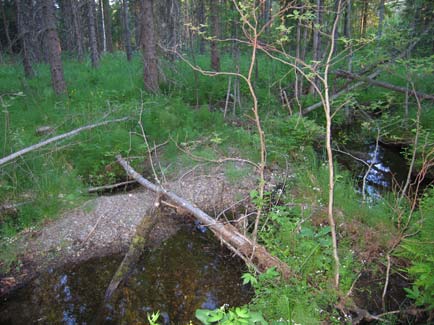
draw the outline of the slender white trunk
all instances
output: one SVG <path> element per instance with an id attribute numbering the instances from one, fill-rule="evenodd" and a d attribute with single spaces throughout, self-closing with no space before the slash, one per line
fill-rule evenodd
<path id="1" fill-rule="evenodd" d="M 107 50 L 106 29 L 105 31 L 104 11 L 104 2 L 101 0 L 100 1 L 101 16 L 102 26 L 103 44 L 103 52 L 106 52 Z"/>

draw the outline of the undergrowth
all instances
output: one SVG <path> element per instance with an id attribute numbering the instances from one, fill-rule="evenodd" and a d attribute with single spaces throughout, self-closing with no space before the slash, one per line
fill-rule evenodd
<path id="1" fill-rule="evenodd" d="M 161 95 L 151 95 L 142 91 L 141 58 L 137 55 L 130 64 L 120 53 L 103 56 L 99 70 L 92 69 L 89 62 L 83 64 L 66 60 L 64 66 L 69 96 L 56 97 L 51 88 L 48 66 L 36 65 L 36 78 L 25 80 L 17 65 L 2 66 L 0 79 L 1 107 L 0 124 L 4 130 L 0 135 L 1 151 L 4 156 L 56 134 L 60 134 L 90 123 L 127 116 L 130 120 L 91 130 L 27 155 L 0 169 L 0 202 L 20 204 L 17 214 L 0 216 L 0 257 L 5 268 L 10 267 L 17 256 L 9 244 L 17 233 L 34 228 L 89 198 L 87 187 L 113 183 L 125 177 L 125 172 L 113 161 L 116 154 L 131 157 L 133 166 L 142 173 L 146 167 L 147 149 L 138 122 L 140 118 L 150 147 L 164 143 L 158 152 L 159 166 L 157 172 L 169 177 L 202 161 L 236 156 L 256 162 L 259 158 L 259 145 L 254 124 L 250 118 L 251 106 L 246 85 L 240 84 L 242 106 L 226 120 L 222 116 L 229 79 L 221 76 L 212 78 L 194 74 L 188 66 L 180 61 L 175 64 L 163 62 L 164 77 Z M 341 320 L 332 307 L 338 297 L 332 286 L 333 261 L 326 207 L 328 198 L 328 170 L 316 151 L 324 135 L 321 111 L 312 114 L 314 120 L 296 115 L 289 117 L 279 98 L 279 88 L 271 85 L 274 79 L 288 86 L 293 82 L 285 67 L 259 56 L 255 81 L 266 138 L 269 166 L 290 167 L 290 176 L 283 180 L 285 190 L 275 203 L 275 193 L 268 193 L 266 214 L 261 225 L 260 239 L 267 249 L 289 265 L 296 275 L 293 281 L 285 284 L 277 281 L 277 275 L 271 271 L 262 276 L 249 278 L 257 293 L 251 305 L 252 310 L 260 310 L 267 319 L 291 323 L 312 324 L 322 321 L 337 323 Z M 348 292 L 360 272 L 373 267 L 369 263 L 376 261 L 396 235 L 394 213 L 387 199 L 370 204 L 363 203 L 351 175 L 336 164 L 335 209 L 338 226 L 341 267 L 341 292 Z M 419 244 L 430 242 L 432 199 L 432 193 L 423 202 L 419 218 L 422 227 L 416 241 L 408 238 L 403 246 L 402 257 L 416 256 L 416 262 L 408 269 L 416 284 L 408 293 L 419 305 L 432 304 L 432 255 Z M 393 113 L 395 105 L 402 99 L 371 88 L 354 93 L 351 104 L 370 113 L 382 110 Z M 224 171 L 230 181 L 235 182 L 248 173 L 229 163 Z M 53 134 L 37 135 L 36 129 L 41 126 L 52 126 Z M 222 70 L 230 70 L 233 64 L 230 57 L 223 57 Z M 207 67 L 209 57 L 200 55 L 195 58 L 198 65 Z M 302 106 L 313 104 L 317 100 L 311 95 L 303 97 Z M 335 117 L 339 123 L 345 123 L 345 115 L 338 111 Z M 371 96 L 377 96 L 376 107 L 366 103 Z M 424 109 L 425 121 L 431 120 L 433 113 Z M 241 60 L 241 71 L 247 70 L 247 60 Z M 414 118 L 414 105 L 408 119 Z M 362 64 L 356 58 L 355 65 Z"/>

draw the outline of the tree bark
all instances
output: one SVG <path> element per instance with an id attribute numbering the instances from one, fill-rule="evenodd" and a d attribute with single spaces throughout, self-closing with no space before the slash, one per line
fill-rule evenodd
<path id="1" fill-rule="evenodd" d="M 76 44 L 77 56 L 78 60 L 81 62 L 84 58 L 83 39 L 81 31 L 81 26 L 80 17 L 78 9 L 78 4 L 77 0 L 73 0 L 71 4 L 72 14 L 73 27 Z"/>
<path id="2" fill-rule="evenodd" d="M 141 35 L 142 39 L 143 54 L 144 76 L 144 83 L 145 89 L 151 92 L 157 92 L 159 89 L 159 81 L 158 64 L 156 54 L 156 44 L 154 26 L 153 4 L 153 0 L 142 0 L 142 10 L 143 14 L 142 21 L 142 31 Z"/>
<path id="3" fill-rule="evenodd" d="M 385 0 L 380 0 L 379 11 L 379 19 L 378 28 L 377 37 L 379 40 L 382 36 L 383 28 L 384 17 L 385 7 Z"/>
<path id="4" fill-rule="evenodd" d="M 122 15 L 123 19 L 124 39 L 124 43 L 127 59 L 129 61 L 131 61 L 132 57 L 131 38 L 129 23 L 128 4 L 128 0 L 123 0 L 122 3 Z"/>
<path id="5" fill-rule="evenodd" d="M 368 0 L 364 0 L 361 14 L 360 30 L 360 34 L 363 38 L 365 36 L 367 27 L 368 11 L 369 6 L 369 2 Z"/>
<path id="6" fill-rule="evenodd" d="M 35 61 L 40 62 L 44 61 L 46 58 L 44 55 L 44 51 L 43 49 L 45 45 L 44 42 L 44 37 L 43 33 L 38 32 L 44 30 L 44 26 L 43 1 L 37 1 L 39 2 L 31 1 L 26 2 L 30 8 L 29 14 L 31 17 L 31 38 L 30 36 L 32 53 Z"/>
<path id="7" fill-rule="evenodd" d="M 198 1 L 197 14 L 197 19 L 199 26 L 199 32 L 204 32 L 204 26 L 206 22 L 205 19 L 205 9 L 204 0 L 200 0 Z M 199 49 L 199 53 L 204 55 L 205 51 L 205 43 L 202 35 L 198 35 Z"/>
<path id="8" fill-rule="evenodd" d="M 103 8 L 103 0 L 99 0 L 98 5 L 98 13 L 97 18 L 98 24 L 98 29 L 99 49 L 99 53 L 106 52 L 107 50 L 107 44 L 106 39 L 105 26 Z"/>
<path id="9" fill-rule="evenodd" d="M 32 145 L 0 159 L 0 166 L 1 166 L 13 160 L 30 152 L 38 149 L 42 147 L 60 140 L 77 135 L 78 134 L 83 131 L 92 129 L 100 126 L 107 125 L 107 124 L 120 122 L 128 120 L 128 117 L 124 117 L 119 119 L 106 121 L 81 127 L 72 131 L 53 137 L 33 145 Z"/>
<path id="10" fill-rule="evenodd" d="M 211 68 L 215 71 L 220 71 L 220 55 L 217 43 L 217 39 L 220 37 L 220 33 L 219 10 L 219 0 L 215 1 L 209 0 L 210 12 L 211 36 L 212 36 L 211 45 Z"/>
<path id="11" fill-rule="evenodd" d="M 141 40 L 142 40 L 141 36 L 142 28 L 141 26 L 142 22 L 141 1 L 142 0 L 133 0 L 133 6 L 134 26 L 135 47 L 137 49 L 141 49 L 142 47 Z"/>
<path id="12" fill-rule="evenodd" d="M 159 193 L 170 199 L 173 203 L 192 214 L 199 222 L 207 226 L 223 243 L 242 257 L 246 261 L 250 261 L 261 272 L 265 272 L 268 268 L 275 267 L 278 272 L 286 279 L 293 275 L 287 264 L 272 256 L 263 246 L 256 244 L 255 246 L 252 241 L 238 232 L 236 228 L 230 224 L 224 224 L 219 222 L 186 200 L 171 192 L 165 190 L 160 186 L 154 185 L 135 171 L 121 156 L 117 156 L 118 163 L 125 169 L 129 176 L 137 180 L 137 182 L 149 190 Z"/>
<path id="13" fill-rule="evenodd" d="M 16 0 L 17 20 L 17 25 L 18 33 L 20 36 L 22 51 L 22 56 L 25 78 L 31 78 L 35 75 L 32 67 L 29 50 L 29 37 L 30 35 L 25 22 L 29 20 L 29 8 L 23 4 L 23 0 Z"/>
<path id="14" fill-rule="evenodd" d="M 434 100 L 434 95 L 418 92 L 408 92 L 407 87 L 402 87 L 381 81 L 376 80 L 346 71 L 339 70 L 334 73 L 338 76 L 343 77 L 350 79 L 360 80 L 369 84 L 394 91 L 406 94 L 408 93 L 409 96 L 413 96 L 417 95 L 421 99 Z"/>
<path id="15" fill-rule="evenodd" d="M 2 17 L 3 23 L 4 32 L 6 37 L 7 43 L 7 52 L 10 54 L 12 54 L 12 42 L 10 37 L 9 28 L 9 24 L 8 19 L 7 19 L 2 0 L 0 0 L 0 9 Z"/>
<path id="16" fill-rule="evenodd" d="M 99 59 L 98 46 L 96 30 L 95 15 L 96 11 L 95 4 L 95 0 L 88 0 L 88 20 L 89 36 L 89 40 L 91 52 L 91 58 L 92 66 L 93 68 L 97 68 L 99 64 Z"/>
<path id="17" fill-rule="evenodd" d="M 313 41 L 313 61 L 314 61 L 313 65 L 316 66 L 318 65 L 322 58 L 322 44 L 321 29 L 323 21 L 323 0 L 316 0 L 316 16 L 314 24 Z M 309 94 L 315 94 L 315 90 L 312 84 L 309 90 Z M 315 78 L 314 83 L 318 86 L 318 78 Z"/>
<path id="18" fill-rule="evenodd" d="M 46 27 L 45 40 L 46 48 L 48 52 L 48 59 L 50 67 L 52 84 L 54 90 L 57 95 L 63 94 L 67 92 L 66 82 L 65 84 L 62 62 L 61 59 L 61 48 L 56 25 L 56 19 L 54 9 L 54 4 L 52 0 L 44 0 L 44 15 L 46 23 Z"/>
<path id="19" fill-rule="evenodd" d="M 103 14 L 104 28 L 106 43 L 106 50 L 111 53 L 113 52 L 113 45 L 111 27 L 111 9 L 110 5 L 109 0 L 102 0 L 103 8 Z"/>
<path id="20" fill-rule="evenodd" d="M 72 0 L 58 0 L 60 11 L 61 20 L 60 38 L 61 44 L 64 51 L 71 52 L 76 51 L 76 47 L 73 45 L 77 43 L 76 42 L 74 32 L 73 22 L 72 15 Z"/>

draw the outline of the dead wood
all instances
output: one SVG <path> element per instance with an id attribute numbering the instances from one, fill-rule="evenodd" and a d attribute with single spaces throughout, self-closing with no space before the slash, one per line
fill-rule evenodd
<path id="1" fill-rule="evenodd" d="M 243 235 L 232 225 L 219 222 L 188 201 L 180 197 L 176 194 L 165 189 L 150 182 L 137 172 L 119 155 L 117 158 L 118 163 L 124 168 L 126 172 L 140 184 L 149 190 L 162 194 L 176 205 L 192 214 L 200 223 L 206 226 L 224 243 L 230 248 L 235 249 L 239 255 L 243 256 L 245 260 L 250 261 L 261 273 L 270 268 L 274 267 L 281 273 L 284 278 L 288 278 L 293 275 L 287 264 L 281 261 L 277 258 L 273 256 L 262 246 L 257 244 L 255 246 L 250 239 Z"/>
<path id="2" fill-rule="evenodd" d="M 102 186 L 94 187 L 92 187 L 88 189 L 88 193 L 102 192 L 105 191 L 116 189 L 120 187 L 124 187 L 137 183 L 135 180 L 129 180 L 131 181 L 118 182 L 120 183 L 106 185 Z"/>
<path id="3" fill-rule="evenodd" d="M 18 213 L 18 208 L 22 206 L 34 202 L 32 201 L 24 201 L 26 202 L 22 202 L 10 204 L 6 204 L 0 205 L 0 216 L 3 215 L 10 214 L 14 215 Z"/>
<path id="4" fill-rule="evenodd" d="M 119 266 L 106 290 L 105 294 L 104 301 L 99 310 L 96 317 L 95 324 L 99 324 L 103 323 L 106 310 L 106 305 L 110 302 L 113 295 L 121 284 L 126 280 L 132 269 L 140 257 L 149 239 L 150 234 L 157 222 L 161 214 L 160 203 L 160 196 L 159 194 L 153 206 L 148 214 L 143 217 L 140 223 L 136 228 L 136 232 L 132 240 L 127 253 Z"/>
<path id="5" fill-rule="evenodd" d="M 92 129 L 101 126 L 113 123 L 125 121 L 130 118 L 127 117 L 117 119 L 105 121 L 81 127 L 69 132 L 53 137 L 38 143 L 25 148 L 18 151 L 12 154 L 7 156 L 0 159 L 0 166 L 1 166 L 23 155 L 47 145 L 60 140 L 77 135 L 83 131 Z"/>
<path id="6" fill-rule="evenodd" d="M 342 70 L 338 70 L 334 72 L 337 76 L 346 78 L 354 80 L 359 80 L 372 85 L 391 90 L 397 92 L 403 93 L 407 93 L 411 96 L 417 96 L 421 99 L 425 99 L 434 100 L 434 95 L 418 92 L 409 91 L 406 87 L 402 87 L 381 81 L 375 80 L 371 78 L 362 76 L 361 75 Z"/>
<path id="7" fill-rule="evenodd" d="M 386 64 L 377 68 L 374 72 L 370 73 L 366 78 L 371 79 L 375 79 L 384 69 L 384 68 L 400 59 L 405 58 L 413 49 L 417 45 L 421 38 L 420 37 L 414 41 L 402 52 L 397 56 L 393 58 L 389 61 L 386 61 Z M 358 81 L 335 94 L 329 97 L 332 101 L 339 97 L 359 87 L 366 83 L 363 81 Z M 310 106 L 303 110 L 302 115 L 306 115 L 316 109 L 323 106 L 323 104 L 321 101 Z M 421 36 L 425 35 L 432 30 L 432 24 L 430 24 L 421 35 Z M 363 73 L 361 71 L 360 75 Z"/>

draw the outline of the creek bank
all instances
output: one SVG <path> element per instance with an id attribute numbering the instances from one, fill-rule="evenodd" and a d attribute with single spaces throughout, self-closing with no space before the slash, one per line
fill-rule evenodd
<path id="1" fill-rule="evenodd" d="M 0 296 L 7 294 L 12 290 L 23 285 L 36 276 L 50 269 L 79 263 L 94 257 L 99 257 L 126 252 L 136 227 L 153 203 L 155 199 L 155 194 L 145 190 L 138 190 L 124 194 L 98 197 L 87 202 L 82 206 L 66 213 L 59 219 L 49 223 L 38 231 L 32 231 L 21 235 L 14 245 L 19 254 L 19 268 L 14 268 L 10 274 L 5 274 L 0 281 Z M 238 211 L 241 205 L 247 211 L 253 207 L 248 203 L 250 191 L 256 187 L 257 181 L 255 174 L 251 171 L 248 176 L 233 180 L 228 179 L 222 166 L 210 168 L 198 168 L 177 175 L 178 181 L 168 182 L 164 187 L 184 197 L 212 215 L 217 215 L 226 209 L 228 213 Z M 150 237 L 150 246 L 156 247 L 177 232 L 184 220 L 178 216 L 174 217 L 172 212 L 172 216 L 160 219 Z M 250 168 L 241 163 L 237 163 L 236 168 Z M 269 175 L 270 183 L 274 183 L 274 175 Z"/>

